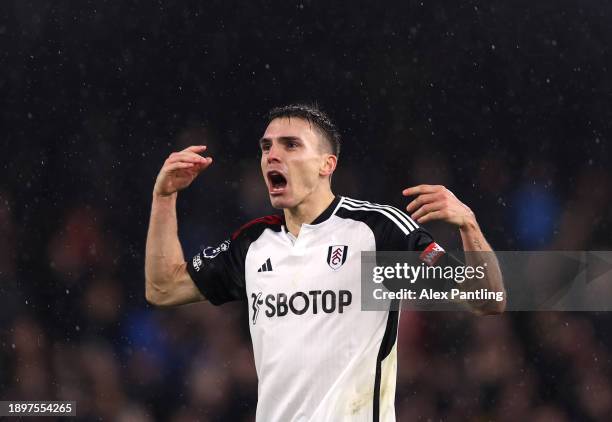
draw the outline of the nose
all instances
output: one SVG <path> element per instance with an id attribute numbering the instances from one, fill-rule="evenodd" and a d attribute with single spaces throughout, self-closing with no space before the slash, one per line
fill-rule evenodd
<path id="1" fill-rule="evenodd" d="M 273 142 L 268 151 L 267 158 L 267 162 L 269 163 L 276 162 L 280 162 L 280 150 L 279 146 L 275 143 L 274 144 Z"/>

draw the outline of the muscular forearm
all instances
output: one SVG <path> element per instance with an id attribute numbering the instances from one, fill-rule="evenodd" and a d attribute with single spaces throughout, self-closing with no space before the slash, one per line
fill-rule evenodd
<path id="1" fill-rule="evenodd" d="M 154 301 L 157 296 L 167 293 L 171 288 L 177 272 L 184 263 L 184 257 L 178 236 L 176 209 L 177 192 L 171 195 L 165 196 L 153 194 L 151 213 L 146 245 L 145 269 L 146 289 L 147 300 Z"/>
<path id="2" fill-rule="evenodd" d="M 165 161 L 156 179 L 153 194 L 150 222 L 147 236 L 145 266 L 145 287 L 147 300 L 156 305 L 168 306 L 189 303 L 204 299 L 188 272 L 182 249 L 178 237 L 178 229 L 176 210 L 177 192 L 189 186 L 198 175 L 212 163 L 212 158 L 198 155 L 207 148 L 201 145 L 188 147 L 179 152 L 172 153 Z"/>
<path id="3" fill-rule="evenodd" d="M 485 300 L 478 302 L 468 301 L 468 305 L 475 312 L 481 314 L 499 313 L 504 311 L 506 301 L 501 272 L 496 256 L 487 242 L 478 225 L 474 214 L 468 206 L 459 201 L 455 195 L 443 186 L 439 185 L 420 185 L 404 189 L 403 196 L 417 196 L 406 208 L 411 214 L 411 218 L 421 224 L 426 222 L 440 220 L 459 228 L 466 257 L 466 264 L 471 267 L 486 266 L 485 276 L 481 279 L 473 278 L 459 286 L 464 291 L 476 291 L 484 288 L 491 292 L 503 292 L 503 301 L 489 301 Z"/>
<path id="4" fill-rule="evenodd" d="M 481 279 L 474 278 L 464 284 L 461 289 L 473 291 L 485 288 L 490 292 L 504 292 L 504 298 L 502 302 L 484 300 L 479 302 L 470 302 L 472 310 L 480 314 L 489 314 L 500 313 L 504 311 L 506 303 L 506 296 L 503 284 L 502 276 L 498 261 L 493 250 L 484 237 L 475 219 L 460 227 L 460 233 L 466 258 L 466 265 L 473 267 L 480 266 L 486 266 L 485 277 Z"/>

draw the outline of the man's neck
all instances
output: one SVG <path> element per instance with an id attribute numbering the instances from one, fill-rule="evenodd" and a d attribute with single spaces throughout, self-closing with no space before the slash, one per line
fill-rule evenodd
<path id="1" fill-rule="evenodd" d="M 316 197 L 312 195 L 300 204 L 294 208 L 287 208 L 283 210 L 288 231 L 297 237 L 301 228 L 302 224 L 309 224 L 317 218 L 322 213 L 326 210 L 333 201 L 335 197 L 333 193 L 329 190 Z"/>

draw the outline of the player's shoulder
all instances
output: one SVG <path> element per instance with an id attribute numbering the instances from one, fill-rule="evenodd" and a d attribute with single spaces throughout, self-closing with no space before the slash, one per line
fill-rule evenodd
<path id="1" fill-rule="evenodd" d="M 420 228 L 420 226 L 406 213 L 398 208 L 391 205 L 384 204 L 380 204 L 364 200 L 351 198 L 343 196 L 339 204 L 336 215 L 341 218 L 349 218 L 364 222 L 373 229 L 379 229 L 391 226 L 396 228 L 407 234 Z"/>
<path id="2" fill-rule="evenodd" d="M 232 233 L 231 237 L 232 241 L 241 238 L 251 238 L 251 239 L 259 237 L 266 228 L 276 231 L 280 231 L 283 223 L 283 215 L 269 215 L 254 219 L 242 225 L 242 226 Z"/>

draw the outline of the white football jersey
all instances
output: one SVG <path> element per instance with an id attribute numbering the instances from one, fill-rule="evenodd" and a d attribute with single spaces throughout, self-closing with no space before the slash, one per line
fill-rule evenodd
<path id="1" fill-rule="evenodd" d="M 248 303 L 249 321 L 258 378 L 257 420 L 263 422 L 368 421 L 395 421 L 394 401 L 397 369 L 396 346 L 399 311 L 361 311 L 361 251 L 392 250 L 421 251 L 433 242 L 431 236 L 404 213 L 396 208 L 338 196 L 332 204 L 312 224 L 303 224 L 297 237 L 288 232 L 282 216 L 268 216 L 250 222 L 234 233 L 230 239 L 213 248 L 206 248 L 189 260 L 188 271 L 203 295 L 215 306 L 235 299 Z"/>

